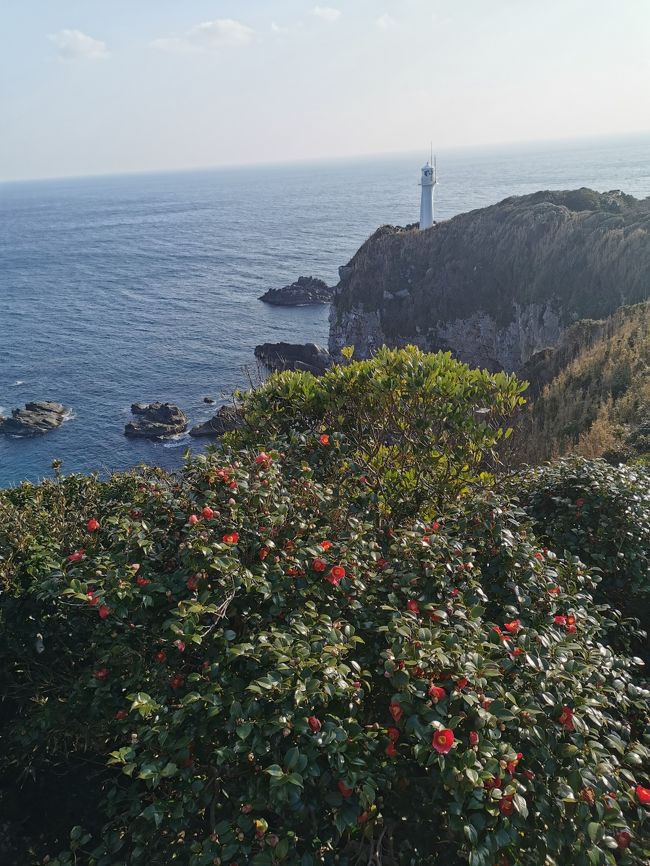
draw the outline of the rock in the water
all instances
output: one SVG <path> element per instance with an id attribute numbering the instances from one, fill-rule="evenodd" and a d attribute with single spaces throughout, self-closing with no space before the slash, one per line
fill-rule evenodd
<path id="1" fill-rule="evenodd" d="M 67 409 L 61 403 L 46 401 L 34 401 L 26 404 L 24 409 L 14 409 L 10 418 L 0 418 L 0 432 L 8 435 L 25 436 L 41 435 L 59 427 L 65 419 Z"/>
<path id="2" fill-rule="evenodd" d="M 333 359 L 327 350 L 313 343 L 301 344 L 282 343 L 267 343 L 259 345 L 255 348 L 255 357 L 271 369 L 275 371 L 294 370 L 300 370 L 310 372 L 315 375 L 319 375 L 326 371 L 333 363 Z"/>
<path id="3" fill-rule="evenodd" d="M 219 436 L 236 429 L 242 425 L 243 421 L 243 414 L 241 408 L 230 405 L 225 405 L 220 407 L 215 416 L 201 424 L 195 426 L 190 429 L 190 436 L 196 437 Z"/>
<path id="4" fill-rule="evenodd" d="M 299 306 L 317 304 L 327 304 L 331 302 L 333 295 L 333 289 L 329 288 L 325 282 L 317 278 L 301 276 L 292 284 L 279 289 L 270 289 L 258 299 L 273 305 L 288 306 Z"/>
<path id="5" fill-rule="evenodd" d="M 166 438 L 186 432 L 188 419 L 179 407 L 169 403 L 154 402 L 150 404 L 136 403 L 131 406 L 132 413 L 136 416 L 136 420 L 129 422 L 125 425 L 125 435 L 133 437 L 158 438 Z"/>
<path id="6" fill-rule="evenodd" d="M 203 399 L 203 402 L 207 404 L 214 404 L 215 402 L 214 398 L 207 396 L 206 395 Z"/>

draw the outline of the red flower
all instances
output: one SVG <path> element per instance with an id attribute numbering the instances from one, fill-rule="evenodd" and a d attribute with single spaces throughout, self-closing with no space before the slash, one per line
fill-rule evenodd
<path id="1" fill-rule="evenodd" d="M 366 810 L 357 817 L 357 823 L 358 825 L 362 825 L 366 823 L 369 818 L 369 813 Z"/>
<path id="2" fill-rule="evenodd" d="M 524 770 L 523 769 L 523 774 L 526 779 L 532 782 L 535 778 L 535 773 L 532 771 L 528 769 Z"/>
<path id="3" fill-rule="evenodd" d="M 204 506 L 201 513 L 202 513 L 203 518 L 209 520 L 213 519 L 214 515 L 214 512 L 212 508 L 208 506 Z"/>
<path id="4" fill-rule="evenodd" d="M 637 783 L 635 790 L 636 796 L 639 802 L 644 805 L 650 805 L 650 788 L 646 788 Z"/>
<path id="5" fill-rule="evenodd" d="M 85 549 L 81 549 L 67 556 L 67 561 L 72 563 L 76 563 L 82 561 L 85 557 Z"/>
<path id="6" fill-rule="evenodd" d="M 98 608 L 98 614 L 101 619 L 105 619 L 110 615 L 110 609 L 107 605 L 103 604 Z"/>
<path id="7" fill-rule="evenodd" d="M 326 567 L 326 563 L 322 560 L 317 558 L 313 560 L 312 565 L 313 570 L 320 573 L 324 571 Z"/>
<path id="8" fill-rule="evenodd" d="M 534 555 L 536 559 L 540 560 L 540 561 L 544 559 L 544 557 L 543 553 L 538 551 Z"/>
<path id="9" fill-rule="evenodd" d="M 138 563 L 134 563 L 130 565 L 129 567 L 135 574 L 140 568 L 140 564 Z"/>
<path id="10" fill-rule="evenodd" d="M 382 558 L 381 558 L 377 560 L 376 564 L 378 568 L 383 569 L 388 563 L 386 559 Z"/>
<path id="11" fill-rule="evenodd" d="M 265 546 L 262 546 L 258 552 L 258 557 L 260 561 L 264 561 L 267 557 L 270 552 L 269 548 Z"/>
<path id="12" fill-rule="evenodd" d="M 406 607 L 408 611 L 413 613 L 417 615 L 420 611 L 419 605 L 417 601 L 413 599 L 409 599 L 407 603 Z"/>
<path id="13" fill-rule="evenodd" d="M 145 587 L 151 583 L 150 579 L 147 578 L 143 576 L 137 576 L 136 581 L 137 585 L 141 587 Z"/>
<path id="14" fill-rule="evenodd" d="M 496 788 L 501 788 L 503 782 L 497 778 L 491 777 L 484 780 L 483 785 L 484 789 L 489 790 Z"/>
<path id="15" fill-rule="evenodd" d="M 460 679 L 456 681 L 456 686 L 458 690 L 462 690 L 468 685 L 469 681 L 465 678 L 460 678 Z"/>
<path id="16" fill-rule="evenodd" d="M 256 456 L 255 461 L 256 464 L 264 466 L 269 466 L 272 462 L 272 458 L 268 453 L 262 452 Z"/>
<path id="17" fill-rule="evenodd" d="M 389 738 L 391 742 L 396 742 L 400 736 L 400 732 L 397 728 L 393 727 L 388 727 L 387 732 Z"/>
<path id="18" fill-rule="evenodd" d="M 318 732 L 322 729 L 322 724 L 318 718 L 314 716 L 310 716 L 308 719 L 308 723 L 310 728 L 312 732 Z"/>
<path id="19" fill-rule="evenodd" d="M 630 844 L 631 838 L 631 834 L 627 831 L 620 831 L 619 833 L 615 834 L 614 838 L 616 842 L 619 849 L 626 849 Z"/>
<path id="20" fill-rule="evenodd" d="M 345 576 L 346 572 L 344 568 L 340 566 L 335 566 L 330 569 L 329 573 L 325 576 L 325 580 L 329 582 L 334 586 L 338 586 Z"/>
<path id="21" fill-rule="evenodd" d="M 398 702 L 394 701 L 389 704 L 389 712 L 391 716 L 395 722 L 399 722 L 403 715 L 403 710 Z"/>
<path id="22" fill-rule="evenodd" d="M 505 816 L 511 816 L 514 811 L 513 795 L 509 795 L 501 798 L 499 802 L 499 809 L 501 813 Z"/>
<path id="23" fill-rule="evenodd" d="M 93 676 L 97 679 L 101 681 L 106 680 L 109 674 L 108 668 L 104 667 L 93 672 Z"/>
<path id="24" fill-rule="evenodd" d="M 524 651 L 522 648 L 517 647 L 512 650 L 511 655 L 512 657 L 516 657 L 522 655 Z"/>
<path id="25" fill-rule="evenodd" d="M 353 789 L 348 787 L 342 780 L 339 780 L 337 784 L 338 789 L 342 796 L 346 798 L 350 797 L 353 793 Z"/>
<path id="26" fill-rule="evenodd" d="M 98 604 L 100 599 L 96 596 L 95 596 L 94 592 L 88 592 L 86 595 L 89 604 L 94 606 Z"/>
<path id="27" fill-rule="evenodd" d="M 426 676 L 426 672 L 423 667 L 417 666 L 412 669 L 412 675 L 417 678 L 423 678 Z"/>
<path id="28" fill-rule="evenodd" d="M 582 508 L 583 507 L 585 503 L 585 499 L 583 498 L 578 498 L 576 501 L 576 505 L 578 508 Z"/>
<path id="29" fill-rule="evenodd" d="M 319 438 L 320 444 L 324 446 L 326 446 L 330 444 L 330 436 L 326 434 L 322 434 Z"/>
<path id="30" fill-rule="evenodd" d="M 504 628 L 511 634 L 517 634 L 521 629 L 521 622 L 518 618 L 504 624 Z"/>
<path id="31" fill-rule="evenodd" d="M 188 522 L 190 525 L 194 525 L 198 523 L 199 519 L 197 515 L 195 514 L 191 514 L 188 518 Z"/>
<path id="32" fill-rule="evenodd" d="M 431 531 L 435 532 L 436 531 L 440 528 L 440 523 L 436 521 L 434 521 L 431 526 Z"/>
<path id="33" fill-rule="evenodd" d="M 561 588 L 556 586 L 555 586 L 548 589 L 549 594 L 554 595 L 559 595 L 561 592 Z"/>
<path id="34" fill-rule="evenodd" d="M 458 596 L 460 592 L 459 588 L 453 588 L 450 593 L 451 596 L 454 597 L 454 598 Z"/>
<path id="35" fill-rule="evenodd" d="M 393 742 L 389 742 L 385 750 L 385 754 L 389 757 L 394 758 L 397 754 L 397 750 Z"/>
<path id="36" fill-rule="evenodd" d="M 86 526 L 87 530 L 92 533 L 96 531 L 100 528 L 100 524 L 94 517 L 88 520 Z"/>
<path id="37" fill-rule="evenodd" d="M 183 686 L 184 680 L 182 676 L 177 674 L 170 679 L 170 685 L 173 690 L 176 690 Z"/>
<path id="38" fill-rule="evenodd" d="M 469 743 L 473 746 L 478 744 L 479 740 L 479 736 L 477 732 L 472 730 L 469 734 Z"/>
<path id="39" fill-rule="evenodd" d="M 437 731 L 433 734 L 432 743 L 433 748 L 440 754 L 447 754 L 451 749 L 455 740 L 453 732 L 449 729 L 442 729 Z"/>
<path id="40" fill-rule="evenodd" d="M 446 697 L 446 692 L 444 688 L 431 684 L 429 688 L 427 693 L 430 698 L 436 703 Z"/>
<path id="41" fill-rule="evenodd" d="M 491 705 L 492 701 L 492 699 L 485 698 L 481 703 L 481 705 L 484 710 L 488 710 Z"/>
<path id="42" fill-rule="evenodd" d="M 296 577 L 294 576 L 299 576 L 304 573 L 302 569 L 294 566 L 287 569 L 285 573 L 289 576 Z"/>
<path id="43" fill-rule="evenodd" d="M 567 632 L 573 634 L 577 632 L 577 627 L 576 625 L 572 623 L 573 624 L 567 624 L 566 629 Z"/>
<path id="44" fill-rule="evenodd" d="M 566 626 L 567 622 L 566 616 L 560 615 L 555 615 L 553 618 L 555 624 L 557 625 Z"/>
<path id="45" fill-rule="evenodd" d="M 328 540 L 322 540 L 319 545 L 321 549 L 325 551 L 329 550 L 332 546 L 332 542 Z"/>
<path id="46" fill-rule="evenodd" d="M 571 731 L 575 731 L 573 716 L 573 712 L 571 708 L 567 706 L 563 706 L 562 712 L 559 717 L 558 722 L 563 725 L 566 730 Z"/>
<path id="47" fill-rule="evenodd" d="M 186 583 L 187 588 L 191 591 L 197 590 L 198 582 L 196 575 L 191 575 L 187 580 Z"/>
<path id="48" fill-rule="evenodd" d="M 175 641 L 174 640 L 174 645 L 178 650 L 180 652 L 184 652 L 186 644 L 181 640 L 179 639 Z"/>
<path id="49" fill-rule="evenodd" d="M 118 720 L 124 720 L 128 715 L 128 711 L 123 709 L 116 711 L 115 718 Z"/>
<path id="50" fill-rule="evenodd" d="M 224 544 L 238 544 L 239 536 L 237 532 L 232 532 L 224 535 L 222 539 Z"/>
<path id="51" fill-rule="evenodd" d="M 158 650 L 154 655 L 154 659 L 159 663 L 164 663 L 166 660 L 166 653 L 162 650 Z"/>

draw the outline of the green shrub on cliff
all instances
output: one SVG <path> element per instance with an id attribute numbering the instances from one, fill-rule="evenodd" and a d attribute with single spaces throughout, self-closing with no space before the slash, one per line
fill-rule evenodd
<path id="1" fill-rule="evenodd" d="M 247 424 L 230 439 L 238 445 L 266 447 L 280 437 L 320 434 L 345 437 L 345 458 L 367 482 L 387 515 L 398 518 L 428 504 L 439 508 L 468 486 L 484 483 L 498 464 L 499 451 L 511 431 L 507 424 L 524 401 L 521 394 L 525 386 L 513 376 L 473 369 L 453 359 L 449 353 L 426 354 L 412 346 L 400 350 L 380 349 L 372 359 L 334 367 L 320 377 L 298 372 L 274 374 L 259 389 L 242 396 Z"/>

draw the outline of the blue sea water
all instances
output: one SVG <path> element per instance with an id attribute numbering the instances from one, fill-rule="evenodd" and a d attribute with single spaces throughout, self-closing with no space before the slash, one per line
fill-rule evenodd
<path id="1" fill-rule="evenodd" d="M 334 284 L 338 270 L 380 223 L 406 224 L 418 219 L 420 155 L 407 155 L 346 161 L 0 184 L 0 414 L 33 399 L 57 400 L 73 408 L 73 418 L 52 434 L 34 439 L 0 437 L 0 487 L 51 475 L 51 460 L 62 459 L 65 472 L 118 469 L 145 462 L 171 467 L 180 464 L 185 446 L 203 447 L 188 437 L 166 443 L 125 439 L 123 431 L 133 401 L 167 400 L 179 404 L 196 424 L 215 412 L 202 401 L 207 394 L 218 399 L 247 382 L 246 368 L 254 370 L 253 346 L 264 341 L 327 342 L 327 307 L 276 309 L 256 300 L 263 291 L 312 273 Z M 640 197 L 650 196 L 650 136 L 624 139 L 440 153 L 436 213 L 438 219 L 539 189 L 587 186 L 600 190 L 620 189 Z"/>

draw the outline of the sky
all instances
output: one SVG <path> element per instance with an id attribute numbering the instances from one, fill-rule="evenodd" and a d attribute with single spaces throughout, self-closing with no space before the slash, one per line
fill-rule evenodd
<path id="1" fill-rule="evenodd" d="M 460 147 L 650 131 L 650 0 L 319 0 L 52 0 L 0 0 L 0 179 L 5 180 L 329 158 L 408 151 Z"/>

